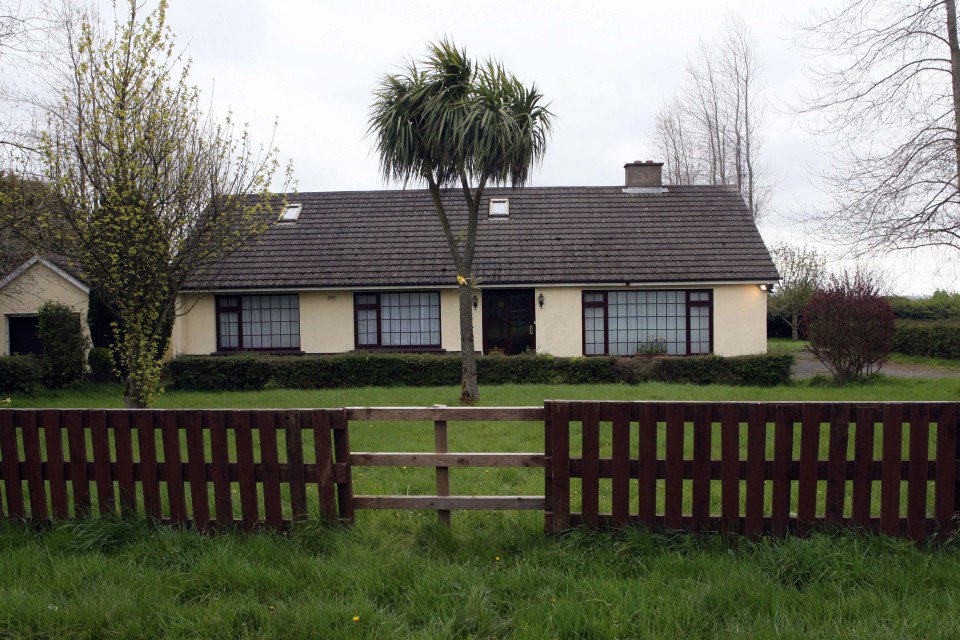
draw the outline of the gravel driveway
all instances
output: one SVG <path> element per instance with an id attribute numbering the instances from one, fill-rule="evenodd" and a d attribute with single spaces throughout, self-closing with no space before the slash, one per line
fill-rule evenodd
<path id="1" fill-rule="evenodd" d="M 890 376 L 901 377 L 948 378 L 960 377 L 960 368 L 943 367 L 915 364 L 891 363 L 889 362 L 882 367 L 880 373 Z M 807 351 L 802 351 L 795 354 L 796 361 L 793 370 L 793 377 L 799 379 L 812 377 L 818 374 L 830 375 L 828 370 Z"/>

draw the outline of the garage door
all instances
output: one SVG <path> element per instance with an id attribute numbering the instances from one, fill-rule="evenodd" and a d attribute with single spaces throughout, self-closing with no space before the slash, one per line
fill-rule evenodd
<path id="1" fill-rule="evenodd" d="M 42 346 L 38 334 L 38 316 L 7 316 L 10 344 L 10 353 L 15 354 L 27 354 L 42 355 Z"/>

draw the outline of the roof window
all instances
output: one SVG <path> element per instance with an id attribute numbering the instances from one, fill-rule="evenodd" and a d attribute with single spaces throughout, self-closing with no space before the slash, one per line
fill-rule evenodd
<path id="1" fill-rule="evenodd" d="M 489 205 L 489 217 L 494 218 L 505 218 L 509 217 L 509 200 L 505 198 L 500 198 L 498 199 L 491 199 Z"/>
<path id="2" fill-rule="evenodd" d="M 279 222 L 293 222 L 297 221 L 302 210 L 302 204 L 297 203 L 287 205 L 282 212 L 279 218 Z"/>

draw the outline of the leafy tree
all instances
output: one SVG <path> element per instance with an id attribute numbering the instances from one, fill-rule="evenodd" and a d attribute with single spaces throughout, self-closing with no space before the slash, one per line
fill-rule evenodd
<path id="1" fill-rule="evenodd" d="M 893 346 L 894 314 L 888 302 L 881 294 L 877 279 L 859 270 L 852 274 L 847 272 L 830 277 L 823 288 L 814 294 L 803 313 L 805 333 L 810 342 L 809 349 L 831 372 L 838 384 L 859 380 L 877 371 L 886 361 Z"/>
<path id="2" fill-rule="evenodd" d="M 80 380 L 83 376 L 86 360 L 86 351 L 89 345 L 87 338 L 82 332 L 79 314 L 72 308 L 59 302 L 47 301 L 38 309 L 38 333 L 43 349 L 41 361 L 44 383 L 50 387 L 61 387 L 71 382 Z"/>
<path id="3" fill-rule="evenodd" d="M 553 118 L 535 85 L 526 86 L 492 59 L 478 64 L 448 40 L 429 44 L 427 56 L 419 63 L 411 62 L 403 72 L 384 76 L 374 96 L 368 131 L 374 139 L 384 177 L 402 182 L 426 182 L 458 275 L 462 370 L 461 403 L 475 403 L 479 398 L 477 379 L 472 310 L 473 264 L 481 199 L 487 184 L 521 186 L 527 182 L 531 166 L 542 159 Z M 459 187 L 468 209 L 466 229 L 453 229 L 443 199 L 445 187 Z"/>
<path id="4" fill-rule="evenodd" d="M 783 318 L 790 326 L 792 340 L 798 340 L 802 312 L 823 281 L 826 271 L 824 258 L 813 249 L 796 247 L 786 244 L 780 244 L 771 249 L 771 254 L 781 276 L 781 282 L 775 288 L 769 299 L 770 310 L 773 315 Z"/>
<path id="5" fill-rule="evenodd" d="M 810 116 L 807 127 L 831 140 L 834 162 L 822 177 L 832 202 L 810 214 L 826 237 L 845 237 L 860 253 L 890 249 L 938 246 L 960 248 L 960 58 L 955 0 L 848 0 L 839 7 L 816 15 L 800 28 L 798 42 L 812 53 L 816 61 L 809 69 L 815 89 L 797 108 Z"/>
<path id="6" fill-rule="evenodd" d="M 238 137 L 229 118 L 223 124 L 200 114 L 198 89 L 188 83 L 190 64 L 174 54 L 174 38 L 166 22 L 167 1 L 161 0 L 153 13 L 141 18 L 139 1 L 129 0 L 126 19 L 116 21 L 111 32 L 87 15 L 67 24 L 69 55 L 58 102 L 50 107 L 41 146 L 46 175 L 61 205 L 63 220 L 46 218 L 46 233 L 55 235 L 72 265 L 82 271 L 91 288 L 116 317 L 115 349 L 126 375 L 124 397 L 127 406 L 147 407 L 157 396 L 162 365 L 158 355 L 166 350 L 181 288 L 188 275 L 209 272 L 228 253 L 264 229 L 271 209 L 267 192 L 277 165 L 275 151 L 265 152 L 253 146 L 245 129 Z"/>

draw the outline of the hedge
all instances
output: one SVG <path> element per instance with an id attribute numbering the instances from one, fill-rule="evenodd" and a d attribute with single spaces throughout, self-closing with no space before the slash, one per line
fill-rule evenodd
<path id="1" fill-rule="evenodd" d="M 32 393 L 39 387 L 42 380 L 42 367 L 38 357 L 30 355 L 13 355 L 11 356 L 0 356 L 0 393 Z"/>
<path id="2" fill-rule="evenodd" d="M 267 387 L 312 389 L 329 388 L 410 386 L 448 386 L 460 384 L 461 364 L 459 354 L 375 354 L 354 352 L 334 355 L 282 356 L 237 355 L 225 356 L 181 356 L 169 362 L 167 372 L 174 388 L 182 390 L 259 390 Z M 478 377 L 480 384 L 575 384 L 636 383 L 648 381 L 769 386 L 788 383 L 793 360 L 791 354 L 764 354 L 724 358 L 719 356 L 631 358 L 601 357 L 556 357 L 547 355 L 493 356 L 478 356 Z"/>
<path id="3" fill-rule="evenodd" d="M 894 343 L 893 351 L 906 354 L 953 359 L 960 359 L 960 322 L 942 321 L 923 322 L 919 321 L 896 321 L 893 339 Z"/>

